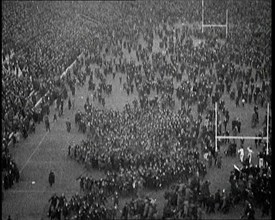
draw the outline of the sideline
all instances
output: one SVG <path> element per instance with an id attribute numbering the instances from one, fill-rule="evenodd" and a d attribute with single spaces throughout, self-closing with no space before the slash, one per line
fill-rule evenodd
<path id="1" fill-rule="evenodd" d="M 39 148 L 42 143 L 49 132 L 47 131 L 46 133 L 41 140 L 38 145 L 30 156 L 26 162 L 20 170 L 19 173 L 21 174 L 22 172 L 30 161 L 30 160 L 32 157 L 36 152 Z M 65 76 L 66 76 L 67 73 L 69 69 L 72 69 L 76 62 L 76 60 L 69 66 L 68 66 L 66 70 L 62 73 L 60 77 L 61 79 Z M 38 106 L 42 100 L 43 97 L 47 95 L 49 94 L 49 90 L 44 96 L 40 98 L 36 104 L 35 104 L 34 108 Z M 83 52 L 81 52 L 78 56 L 78 58 L 81 58 L 83 56 Z"/>
<path id="2" fill-rule="evenodd" d="M 41 140 L 38 145 L 30 156 L 26 162 L 20 170 L 19 173 L 20 171 L 20 175 L 24 169 L 30 161 L 30 160 L 32 157 L 36 152 L 39 148 L 45 138 L 49 132 L 50 131 L 47 131 Z"/>

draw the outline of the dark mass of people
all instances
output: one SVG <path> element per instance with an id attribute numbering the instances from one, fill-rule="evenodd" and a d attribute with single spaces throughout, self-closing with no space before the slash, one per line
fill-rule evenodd
<path id="1" fill-rule="evenodd" d="M 271 92 L 270 78 L 271 68 L 270 2 L 249 1 L 227 2 L 205 1 L 205 23 L 225 24 L 225 10 L 229 11 L 229 30 L 227 36 L 222 28 L 205 28 L 204 33 L 196 23 L 201 21 L 201 2 L 194 0 L 181 1 L 119 2 L 54 2 L 50 3 L 18 2 L 5 3 L 3 12 L 2 87 L 2 141 L 2 165 L 4 173 L 4 190 L 11 188 L 14 182 L 19 182 L 19 171 L 9 152 L 10 147 L 20 146 L 21 137 L 26 138 L 35 131 L 36 123 L 44 122 L 46 132 L 51 132 L 51 124 L 64 115 L 65 101 L 70 109 L 75 110 L 75 92 L 88 82 L 87 96 L 83 111 L 77 110 L 74 120 L 67 118 L 66 125 L 68 133 L 76 126 L 79 132 L 87 134 L 87 139 L 68 145 L 68 156 L 90 170 L 97 169 L 105 173 L 104 178 L 98 179 L 86 176 L 79 177 L 81 195 L 76 194 L 69 201 L 64 194 L 51 196 L 48 216 L 52 219 L 115 219 L 202 219 L 204 214 L 210 214 L 218 211 L 227 214 L 235 205 L 245 204 L 241 218 L 255 219 L 255 208 L 262 208 L 262 216 L 268 216 L 271 208 L 271 124 L 267 132 L 267 115 L 260 115 L 259 108 L 265 109 L 270 102 Z M 250 146 L 244 152 L 244 140 L 239 141 L 222 139 L 215 146 L 215 102 L 218 106 L 217 121 L 217 135 L 230 136 L 241 136 L 243 129 L 242 118 L 233 117 L 228 105 L 229 100 L 237 110 L 248 106 L 254 106 L 254 111 L 246 113 L 251 115 L 251 128 L 261 129 L 255 135 L 263 138 L 255 141 L 255 146 Z M 239 156 L 242 167 L 235 166 L 230 176 L 230 189 L 219 189 L 213 194 L 209 190 L 210 181 L 204 178 L 214 165 L 222 170 L 224 156 Z M 123 95 L 135 97 L 120 110 L 106 107 L 115 87 L 113 83 L 118 78 Z M 141 194 L 144 188 L 152 190 L 165 189 L 163 214 L 157 212 L 157 201 Z M 119 198 L 132 196 L 132 200 L 124 205 L 122 210 L 118 210 Z M 252 156 L 254 147 L 259 151 L 257 165 L 253 163 Z M 50 105 L 54 105 L 53 120 L 50 116 Z M 265 143 L 262 139 L 268 135 L 269 139 Z M 72 69 L 65 70 L 74 62 Z M 264 124 L 259 123 L 264 116 Z M 49 178 L 51 186 L 55 183 Z"/>

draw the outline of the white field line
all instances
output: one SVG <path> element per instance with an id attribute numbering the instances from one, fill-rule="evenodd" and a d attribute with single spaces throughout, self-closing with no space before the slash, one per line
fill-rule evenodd
<path id="1" fill-rule="evenodd" d="M 36 152 L 39 148 L 45 138 L 49 132 L 50 131 L 47 131 L 39 143 L 35 149 L 26 162 L 20 170 L 20 174 L 21 173 L 29 162 L 32 157 Z"/>
<path id="2" fill-rule="evenodd" d="M 47 131 L 41 140 L 38 145 L 30 156 L 26 162 L 20 170 L 19 172 L 22 173 L 22 172 L 26 166 L 30 161 L 30 160 L 32 157 L 36 152 L 39 148 L 42 143 L 49 132 L 50 131 Z M 48 163 L 44 161 L 40 162 L 36 162 L 39 163 Z M 49 161 L 50 165 L 52 163 L 50 159 L 50 163 Z M 54 124 L 55 124 L 55 122 L 51 123 Z M 35 161 L 34 163 L 36 163 Z M 33 161 L 32 162 L 33 164 Z"/>

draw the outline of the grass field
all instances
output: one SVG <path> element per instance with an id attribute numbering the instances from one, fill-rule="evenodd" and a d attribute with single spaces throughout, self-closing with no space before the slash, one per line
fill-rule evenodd
<path id="1" fill-rule="evenodd" d="M 68 200 L 75 192 L 80 192 L 79 182 L 75 179 L 81 175 L 88 175 L 96 178 L 103 177 L 104 173 L 94 170 L 87 170 L 81 165 L 67 157 L 67 151 L 68 143 L 74 142 L 76 143 L 86 137 L 83 134 L 79 133 L 73 123 L 74 114 L 78 109 L 83 110 L 86 97 L 91 95 L 88 91 L 87 81 L 85 86 L 76 91 L 76 106 L 74 110 L 68 110 L 66 102 L 64 112 L 64 116 L 58 118 L 57 122 L 52 122 L 54 110 L 52 106 L 50 115 L 51 123 L 51 132 L 46 132 L 43 123 L 37 125 L 35 134 L 30 134 L 26 140 L 22 140 L 15 148 L 10 149 L 11 153 L 21 172 L 20 182 L 14 185 L 12 189 L 4 191 L 4 199 L 2 203 L 2 219 L 7 219 L 9 214 L 13 220 L 49 219 L 46 216 L 49 205 L 48 200 L 54 192 L 60 195 L 64 192 Z M 213 194 L 219 188 L 223 188 L 227 189 L 229 186 L 229 176 L 230 172 L 233 168 L 233 164 L 240 165 L 238 158 L 224 157 L 222 169 L 214 167 L 209 170 L 205 178 L 211 181 L 210 189 Z M 229 124 L 231 128 L 231 120 L 237 116 L 242 120 L 242 130 L 241 134 L 247 136 L 254 136 L 261 126 L 258 126 L 254 129 L 251 128 L 251 118 L 254 105 L 250 105 L 246 104 L 245 107 L 235 107 L 235 103 L 230 101 L 227 94 L 223 98 L 230 113 L 230 120 Z M 106 108 L 122 109 L 125 104 L 132 101 L 134 97 L 137 97 L 137 92 L 129 96 L 122 90 L 122 85 L 119 84 L 119 73 L 113 81 L 112 76 L 108 76 L 107 83 L 112 81 L 113 87 L 113 91 L 109 98 L 106 99 Z M 230 210 L 229 214 L 225 215 L 218 213 L 204 216 L 205 219 L 238 219 L 243 212 L 243 206 L 238 206 Z M 162 214 L 164 201 L 163 194 L 164 190 L 158 191 L 149 191 L 145 189 L 145 193 L 156 199 L 159 212 Z M 56 182 L 51 188 L 48 183 L 48 175 L 51 169 L 56 173 Z M 71 118 L 72 126 L 71 133 L 67 133 L 65 121 L 68 117 Z M 259 107 L 260 124 L 262 124 L 266 109 Z M 251 144 L 253 150 L 257 152 L 252 141 L 245 141 L 245 147 Z M 119 207 L 122 208 L 123 204 L 131 198 L 123 198 L 120 202 Z M 259 210 L 256 210 L 255 218 L 260 220 L 260 215 Z M 154 50 L 157 50 L 158 38 L 154 43 Z M 124 51 L 127 57 L 133 56 L 135 58 L 134 54 L 130 55 Z M 176 100 L 176 109 L 179 109 L 179 104 Z M 253 162 L 257 162 L 255 156 Z M 35 180 L 35 184 L 31 183 Z M 196 114 L 195 108 L 194 114 Z"/>

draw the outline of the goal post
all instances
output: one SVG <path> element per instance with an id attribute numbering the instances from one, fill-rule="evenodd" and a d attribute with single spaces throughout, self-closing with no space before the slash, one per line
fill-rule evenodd
<path id="1" fill-rule="evenodd" d="M 266 124 L 267 122 L 267 150 L 266 154 L 268 155 L 269 151 L 269 102 L 267 105 L 267 119 L 265 120 L 267 120 Z"/>
<path id="2" fill-rule="evenodd" d="M 226 9 L 226 23 L 224 24 L 204 24 L 204 0 L 202 0 L 202 18 L 201 23 L 202 33 L 204 32 L 204 28 L 207 27 L 224 27 L 226 30 L 226 39 L 228 35 L 228 9 Z"/>
<path id="3" fill-rule="evenodd" d="M 267 123 L 266 127 L 267 131 L 267 135 L 266 137 L 248 136 L 218 136 L 217 132 L 218 124 L 218 114 L 217 101 L 215 104 L 215 150 L 217 153 L 218 149 L 218 139 L 238 139 L 255 140 L 265 140 L 267 144 L 266 153 L 268 156 L 269 152 L 269 110 L 270 106 L 268 102 L 267 105 Z"/>

